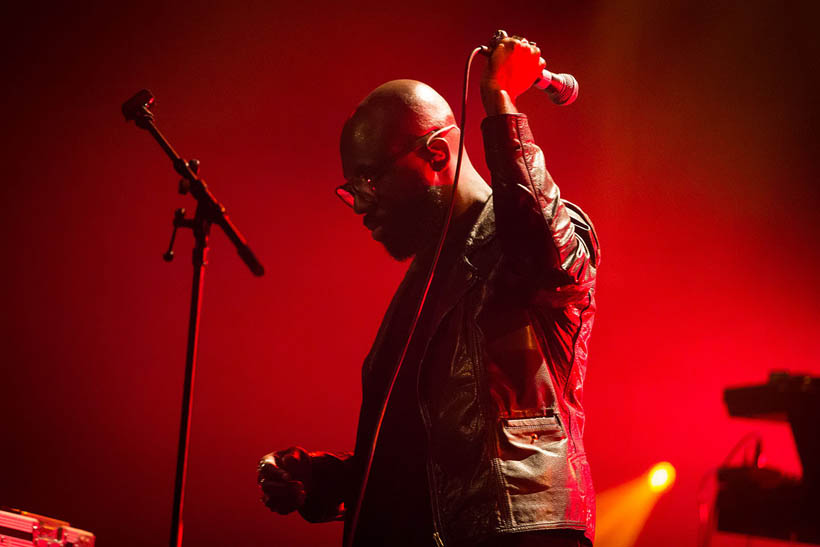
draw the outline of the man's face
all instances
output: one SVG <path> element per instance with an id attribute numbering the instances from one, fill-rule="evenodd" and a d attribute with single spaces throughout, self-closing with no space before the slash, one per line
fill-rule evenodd
<path id="1" fill-rule="evenodd" d="M 371 229 L 372 237 L 383 244 L 388 253 L 397 260 L 404 260 L 418 253 L 433 243 L 441 230 L 446 212 L 446 203 L 440 187 L 428 185 L 418 180 L 414 181 L 406 179 L 402 180 L 387 175 L 376 188 L 377 202 L 373 210 L 364 214 L 364 225 Z"/>
<path id="2" fill-rule="evenodd" d="M 361 177 L 373 179 L 373 200 L 357 196 L 354 205 L 354 212 L 363 215 L 364 226 L 370 230 L 373 238 L 382 243 L 390 255 L 397 260 L 404 260 L 418 253 L 435 241 L 442 227 L 447 206 L 445 189 L 435 185 L 435 174 L 423 157 L 424 146 L 396 159 L 396 146 L 391 146 L 383 139 L 374 139 L 348 132 L 343 135 L 341 150 L 344 175 L 348 181 Z"/>

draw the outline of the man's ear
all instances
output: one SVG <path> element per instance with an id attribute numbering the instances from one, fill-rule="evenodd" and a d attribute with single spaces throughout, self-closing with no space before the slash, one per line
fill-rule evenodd
<path id="1" fill-rule="evenodd" d="M 434 171 L 440 171 L 447 167 L 450 161 L 450 153 L 451 155 L 449 144 L 444 138 L 438 137 L 431 140 L 427 145 L 428 156 L 427 160 Z"/>

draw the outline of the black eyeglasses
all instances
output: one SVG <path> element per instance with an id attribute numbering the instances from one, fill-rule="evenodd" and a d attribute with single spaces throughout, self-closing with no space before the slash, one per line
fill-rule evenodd
<path id="1" fill-rule="evenodd" d="M 437 130 L 433 130 L 418 138 L 408 150 L 402 152 L 391 158 L 386 167 L 378 175 L 364 176 L 355 176 L 335 189 L 336 195 L 347 205 L 353 209 L 357 197 L 363 205 L 368 206 L 373 204 L 377 201 L 376 192 L 376 183 L 390 172 L 399 160 L 417 150 L 423 145 L 429 146 L 432 140 L 457 126 L 453 124 Z"/>

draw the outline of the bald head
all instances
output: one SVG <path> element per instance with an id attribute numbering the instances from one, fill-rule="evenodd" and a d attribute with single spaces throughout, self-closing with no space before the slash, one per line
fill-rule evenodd
<path id="1" fill-rule="evenodd" d="M 421 82 L 403 79 L 388 82 L 376 88 L 361 102 L 345 124 L 343 129 L 341 143 L 343 155 L 346 147 L 357 155 L 368 152 L 385 157 L 404 147 L 418 137 L 429 132 L 455 123 L 452 111 L 445 99 L 429 86 Z"/>
<path id="2" fill-rule="evenodd" d="M 491 191 L 472 166 L 465 152 L 462 156 L 462 167 L 458 187 L 454 185 L 459 137 L 452 111 L 446 101 L 431 87 L 415 80 L 395 80 L 377 87 L 358 106 L 345 123 L 341 137 L 340 148 L 344 178 L 348 181 L 342 188 L 352 200 L 348 202 L 356 213 L 364 216 L 363 221 L 374 239 L 381 242 L 394 258 L 405 259 L 435 243 L 443 227 L 448 207 L 452 200 L 454 217 L 458 217 L 473 204 L 485 202 Z M 434 135 L 432 130 L 449 129 Z"/>

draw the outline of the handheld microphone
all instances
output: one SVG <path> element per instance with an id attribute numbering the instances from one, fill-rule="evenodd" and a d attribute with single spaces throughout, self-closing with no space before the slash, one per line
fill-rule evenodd
<path id="1" fill-rule="evenodd" d="M 537 78 L 533 85 L 536 88 L 546 92 L 551 101 L 555 104 L 561 106 L 565 106 L 571 104 L 577 99 L 579 91 L 579 84 L 573 75 L 564 73 L 560 74 L 556 74 L 544 69 L 540 77 Z M 482 54 L 489 57 L 501 41 L 509 35 L 503 30 L 497 30 L 490 41 L 489 46 L 482 46 Z"/>

